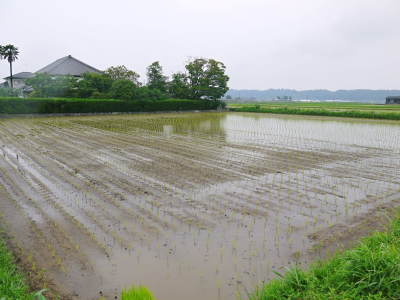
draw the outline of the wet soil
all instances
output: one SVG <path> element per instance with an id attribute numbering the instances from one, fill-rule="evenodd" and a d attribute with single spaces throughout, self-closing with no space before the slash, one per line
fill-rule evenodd
<path id="1" fill-rule="evenodd" d="M 2 227 L 6 228 L 10 241 L 24 265 L 67 299 L 98 299 L 101 295 L 113 300 L 125 286 L 141 284 L 148 286 L 160 300 L 193 299 L 235 299 L 239 294 L 243 297 L 261 283 L 274 277 L 274 271 L 282 271 L 296 263 L 307 264 L 353 242 L 386 220 L 382 215 L 398 205 L 400 198 L 400 127 L 397 123 L 315 119 L 234 113 L 180 113 L 107 116 L 91 116 L 0 120 L 0 206 Z"/>

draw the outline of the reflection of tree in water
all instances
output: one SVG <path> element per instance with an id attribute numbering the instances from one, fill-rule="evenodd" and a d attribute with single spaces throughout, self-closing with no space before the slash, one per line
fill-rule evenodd
<path id="1" fill-rule="evenodd" d="M 200 113 L 196 114 L 187 114 L 180 116 L 168 117 L 164 117 L 156 119 L 151 119 L 158 125 L 163 126 L 163 131 L 171 132 L 171 128 L 173 129 L 173 133 L 178 134 L 183 134 L 198 133 L 210 135 L 214 135 L 225 136 L 225 131 L 223 125 L 223 121 L 226 117 L 226 115 L 222 113 Z"/>
<path id="2" fill-rule="evenodd" d="M 167 137 L 175 134 L 194 135 L 202 135 L 212 137 L 217 137 L 223 141 L 225 140 L 225 132 L 224 125 L 226 117 L 226 113 L 182 113 L 178 114 L 167 114 L 139 116 L 118 116 L 100 119 L 98 118 L 92 119 L 90 118 L 71 121 L 74 123 L 78 123 L 78 124 L 116 132 L 130 132 L 139 129 L 162 133 Z"/>

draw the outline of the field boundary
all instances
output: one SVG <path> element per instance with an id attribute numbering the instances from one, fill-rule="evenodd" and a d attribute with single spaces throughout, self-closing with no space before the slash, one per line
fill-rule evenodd
<path id="1" fill-rule="evenodd" d="M 169 99 L 154 101 L 129 101 L 117 100 L 75 99 L 71 98 L 61 99 L 53 98 L 23 99 L 8 99 L 0 98 L 0 114 L 51 114 L 56 113 L 61 114 L 78 113 L 99 113 L 122 112 L 139 112 L 162 111 L 181 111 L 200 110 L 221 109 L 225 107 L 224 101 L 214 100 L 175 99 Z"/>
<path id="2" fill-rule="evenodd" d="M 350 110 L 337 111 L 325 109 L 310 109 L 306 107 L 302 108 L 293 108 L 287 107 L 271 108 L 260 107 L 256 105 L 255 106 L 239 107 L 228 107 L 229 110 L 233 112 L 267 113 L 274 114 L 299 115 L 315 116 L 332 117 L 358 118 L 367 119 L 393 120 L 400 121 L 400 112 L 382 112 L 355 110 L 354 109 Z"/>
<path id="3" fill-rule="evenodd" d="M 83 116 L 96 116 L 107 115 L 105 116 L 112 115 L 125 115 L 148 114 L 161 114 L 192 113 L 215 112 L 228 112 L 228 109 L 215 109 L 211 110 L 188 110 L 182 111 L 184 110 L 170 111 L 159 111 L 137 112 L 109 112 L 87 113 L 60 113 L 38 114 L 0 114 L 0 119 L 26 118 L 35 118 L 52 117 Z"/>
<path id="4" fill-rule="evenodd" d="M 317 110 L 295 109 L 268 109 L 246 108 L 230 108 L 230 111 L 235 112 L 241 112 L 264 113 L 276 114 L 299 115 L 313 116 L 336 117 L 354 118 L 369 119 L 400 120 L 400 114 L 390 113 L 366 113 L 355 111 L 347 111 L 339 112 L 324 110 Z"/>

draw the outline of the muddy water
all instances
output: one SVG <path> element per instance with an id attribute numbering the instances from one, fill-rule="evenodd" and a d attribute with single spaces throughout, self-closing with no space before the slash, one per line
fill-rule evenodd
<path id="1" fill-rule="evenodd" d="M 46 277 L 64 295 L 74 299 L 97 299 L 102 295 L 113 300 L 125 286 L 142 284 L 148 286 L 160 300 L 192 299 L 227 299 L 244 298 L 258 285 L 296 263 L 305 264 L 323 254 L 311 250 L 321 245 L 318 233 L 334 234 L 331 228 L 351 229 L 383 205 L 396 205 L 400 200 L 400 123 L 392 122 L 278 116 L 238 113 L 182 113 L 166 114 L 0 120 L 0 208 L 5 226 L 15 238 L 14 242 L 22 251 L 26 264 L 41 268 Z"/>

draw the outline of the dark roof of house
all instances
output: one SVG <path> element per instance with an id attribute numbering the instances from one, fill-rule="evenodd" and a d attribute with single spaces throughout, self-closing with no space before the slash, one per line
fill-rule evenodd
<path id="1" fill-rule="evenodd" d="M 13 79 L 25 79 L 30 78 L 34 76 L 34 74 L 30 72 L 19 72 L 21 73 L 13 74 Z M 10 79 L 10 76 L 6 77 L 3 79 Z"/>
<path id="2" fill-rule="evenodd" d="M 389 96 L 385 99 L 396 99 L 396 100 L 400 99 L 400 96 Z"/>
<path id="3" fill-rule="evenodd" d="M 90 72 L 98 73 L 102 73 L 101 71 L 78 60 L 70 55 L 69 55 L 55 61 L 52 63 L 37 71 L 36 73 L 46 73 L 50 75 L 65 75 L 80 76 L 85 73 Z"/>

